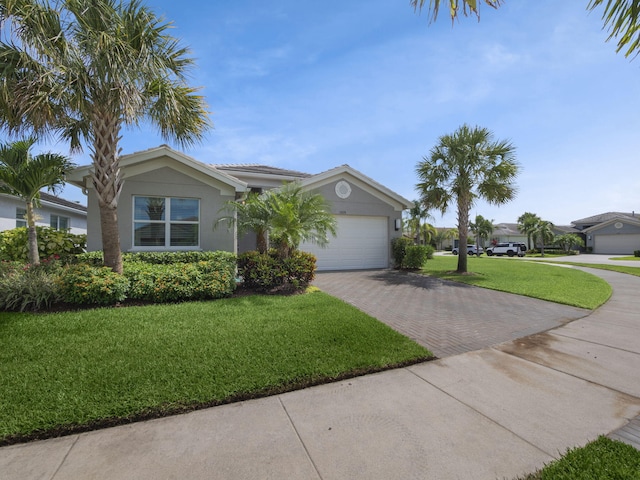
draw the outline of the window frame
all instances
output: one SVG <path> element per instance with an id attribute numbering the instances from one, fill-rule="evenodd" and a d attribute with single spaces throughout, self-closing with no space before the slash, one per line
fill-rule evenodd
<path id="1" fill-rule="evenodd" d="M 63 230 L 65 231 L 69 231 L 71 227 L 70 226 L 71 221 L 70 217 L 67 217 L 62 215 L 54 214 L 50 214 L 50 218 L 49 225 L 52 228 L 59 231 Z M 60 220 L 65 218 L 66 222 L 66 228 L 61 228 L 60 225 Z M 53 224 L 54 217 L 56 219 L 55 226 Z"/>
<path id="2" fill-rule="evenodd" d="M 26 208 L 18 207 L 16 207 L 16 228 L 28 227 L 27 218 L 27 212 Z"/>
<path id="3" fill-rule="evenodd" d="M 201 250 L 201 199 L 194 197 L 182 197 L 147 194 L 145 195 L 132 195 L 132 219 L 131 223 L 132 227 L 131 238 L 132 251 L 178 251 Z M 155 198 L 164 200 L 164 220 L 150 220 L 152 219 L 140 220 L 136 219 L 136 198 Z M 164 225 L 164 245 L 136 245 L 136 224 Z M 193 200 L 197 202 L 197 220 L 193 221 L 187 220 L 171 220 L 171 200 Z M 171 245 L 171 225 L 197 225 L 196 245 L 189 245 L 175 246 Z"/>

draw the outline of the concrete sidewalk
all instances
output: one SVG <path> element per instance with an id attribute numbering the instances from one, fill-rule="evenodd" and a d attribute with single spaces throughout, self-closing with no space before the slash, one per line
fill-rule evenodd
<path id="1" fill-rule="evenodd" d="M 614 294 L 607 304 L 585 317 L 551 331 L 427 363 L 266 398 L 218 407 L 173 417 L 0 449 L 0 479 L 322 479 L 486 479 L 511 478 L 533 471 L 565 451 L 623 427 L 640 412 L 640 286 L 640 278 L 606 271 L 588 270 L 612 283 Z"/>

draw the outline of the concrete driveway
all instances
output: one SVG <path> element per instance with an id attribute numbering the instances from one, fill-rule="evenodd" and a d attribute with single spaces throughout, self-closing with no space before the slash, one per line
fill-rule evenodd
<path id="1" fill-rule="evenodd" d="M 323 272 L 317 274 L 314 285 L 324 291 L 353 305 L 431 350 L 439 358 L 477 350 L 560 326 L 589 314 L 589 310 L 582 309 L 515 295 L 395 270 Z"/>

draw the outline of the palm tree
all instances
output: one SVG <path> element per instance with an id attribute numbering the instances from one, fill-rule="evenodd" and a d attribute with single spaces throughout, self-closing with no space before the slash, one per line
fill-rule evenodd
<path id="1" fill-rule="evenodd" d="M 527 235 L 527 246 L 530 251 L 531 249 L 531 243 L 532 235 L 535 229 L 537 224 L 541 219 L 537 214 L 526 212 L 517 219 L 518 228 L 520 232 Z"/>
<path id="2" fill-rule="evenodd" d="M 477 199 L 481 198 L 491 204 L 500 205 L 514 198 L 516 190 L 513 182 L 518 173 L 519 167 L 515 160 L 515 148 L 508 141 L 492 141 L 493 135 L 488 129 L 477 127 L 471 128 L 465 124 L 452 134 L 441 136 L 436 146 L 432 148 L 428 157 L 418 164 L 416 171 L 420 181 L 416 186 L 421 195 L 421 202 L 440 210 L 444 215 L 452 202 L 456 202 L 457 208 L 459 241 L 461 245 L 466 245 L 469 231 L 469 211 Z M 458 260 L 457 273 L 467 273 L 467 251 L 461 250 Z"/>
<path id="3" fill-rule="evenodd" d="M 123 183 L 119 165 L 121 130 L 123 126 L 137 126 L 144 120 L 158 127 L 163 138 L 188 146 L 200 140 L 209 124 L 204 99 L 186 84 L 186 76 L 193 62 L 188 53 L 167 31 L 171 27 L 138 0 L 61 0 L 50 3 L 43 0 L 0 0 L 0 20 L 10 27 L 15 41 L 0 41 L 0 117 L 11 134 L 29 131 L 58 134 L 70 143 L 72 150 L 79 150 L 84 142 L 89 145 L 93 166 L 92 179 L 99 204 L 104 263 L 115 271 L 122 272 L 122 261 L 117 220 L 117 206 Z"/>
<path id="4" fill-rule="evenodd" d="M 427 245 L 431 243 L 432 239 L 436 239 L 435 238 L 437 234 L 437 230 L 436 227 L 428 223 L 423 223 L 420 228 L 420 244 Z"/>
<path id="5" fill-rule="evenodd" d="M 486 240 L 490 237 L 494 229 L 493 220 L 489 220 L 480 215 L 476 215 L 475 222 L 470 223 L 470 227 L 471 231 L 475 234 L 476 238 L 476 242 L 477 252 L 480 252 L 480 245 L 484 248 Z"/>
<path id="6" fill-rule="evenodd" d="M 554 226 L 552 222 L 543 220 L 539 220 L 536 225 L 533 231 L 533 235 L 534 243 L 540 243 L 541 256 L 544 257 L 544 245 L 547 243 L 552 241 L 555 235 L 553 230 Z"/>
<path id="7" fill-rule="evenodd" d="M 420 243 L 420 237 L 423 231 L 423 227 L 422 220 L 432 217 L 428 212 L 428 209 L 423 206 L 418 200 L 413 200 L 413 206 L 409 210 L 409 217 L 406 223 L 407 227 L 407 233 L 415 242 Z"/>
<path id="8" fill-rule="evenodd" d="M 47 153 L 31 156 L 30 150 L 35 142 L 34 137 L 11 143 L 0 145 L 0 192 L 15 196 L 25 201 L 26 205 L 26 216 L 28 232 L 28 259 L 30 263 L 36 265 L 40 263 L 35 220 L 34 209 L 40 205 L 40 190 L 46 188 L 54 193 L 60 187 L 64 185 L 65 173 L 76 166 L 67 157 L 52 153 Z"/>
<path id="9" fill-rule="evenodd" d="M 330 213 L 330 208 L 322 195 L 304 190 L 299 182 L 290 182 L 277 189 L 269 190 L 263 194 L 263 199 L 270 214 L 269 235 L 273 243 L 277 248 L 280 259 L 288 258 L 298 247 L 302 241 L 310 241 L 322 247 L 329 243 L 328 234 L 336 235 L 336 218 Z"/>
<path id="10" fill-rule="evenodd" d="M 462 10 L 465 16 L 470 12 L 474 14 L 479 18 L 479 11 L 477 3 L 477 0 L 464 0 L 461 2 L 457 0 L 448 0 L 448 4 L 449 10 L 452 20 L 457 17 L 460 9 L 460 4 L 462 4 Z M 439 12 L 441 0 L 429 0 L 429 8 L 431 15 L 432 21 L 435 21 Z M 411 4 L 414 8 L 415 11 L 421 11 L 426 0 L 411 0 Z M 487 5 L 494 8 L 498 8 L 502 2 L 502 0 L 483 0 Z"/>
<path id="11" fill-rule="evenodd" d="M 253 231 L 256 235 L 256 248 L 261 253 L 266 253 L 268 249 L 268 232 L 272 215 L 264 201 L 264 197 L 255 192 L 251 192 L 239 200 L 227 202 L 222 210 L 227 213 L 218 219 L 215 225 L 216 226 L 222 222 L 226 222 L 229 228 L 235 224 L 237 228 L 237 232 L 239 235 Z"/>

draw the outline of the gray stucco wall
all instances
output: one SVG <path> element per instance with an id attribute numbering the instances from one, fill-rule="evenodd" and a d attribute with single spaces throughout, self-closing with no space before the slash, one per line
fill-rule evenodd
<path id="1" fill-rule="evenodd" d="M 360 187 L 348 175 L 337 179 L 314 190 L 322 195 L 330 203 L 332 213 L 342 215 L 381 216 L 387 217 L 388 227 L 389 251 L 391 248 L 390 244 L 391 239 L 399 237 L 402 235 L 401 229 L 395 230 L 395 223 L 396 219 L 401 219 L 402 215 L 402 211 L 396 211 L 392 205 L 371 194 Z M 348 198 L 344 199 L 340 198 L 336 193 L 336 184 L 342 180 L 346 181 L 351 187 L 351 193 Z"/>
<path id="2" fill-rule="evenodd" d="M 133 251 L 133 196 L 147 196 L 175 197 L 186 198 L 196 198 L 200 200 L 200 250 L 222 250 L 235 252 L 235 233 L 223 223 L 214 229 L 214 225 L 226 201 L 235 199 L 233 195 L 222 195 L 220 189 L 203 183 L 198 180 L 169 168 L 165 167 L 141 175 L 125 177 L 125 181 L 118 205 L 118 218 L 121 246 L 122 251 Z M 88 207 L 88 250 L 102 250 L 98 201 L 93 189 L 89 192 Z"/>
<path id="3" fill-rule="evenodd" d="M 42 205 L 44 206 L 35 209 L 36 219 L 36 225 L 49 227 L 52 214 L 68 218 L 69 222 L 70 232 L 74 234 L 84 234 L 87 230 L 87 219 L 83 213 L 74 211 L 63 207 L 58 208 L 50 204 Z M 0 231 L 13 229 L 16 228 L 16 208 L 26 208 L 25 203 L 18 198 L 2 195 L 0 198 Z"/>

